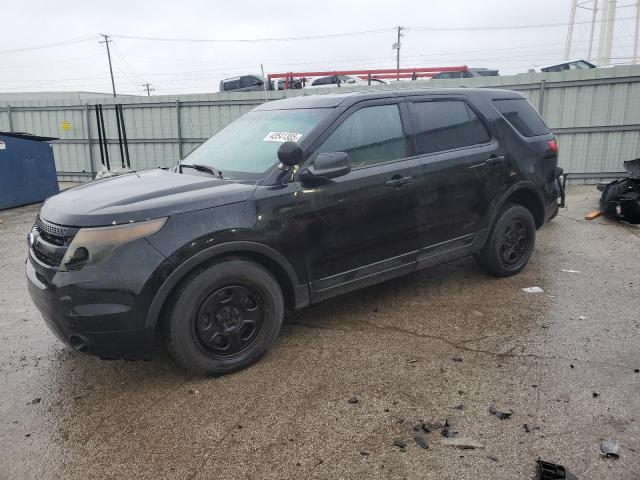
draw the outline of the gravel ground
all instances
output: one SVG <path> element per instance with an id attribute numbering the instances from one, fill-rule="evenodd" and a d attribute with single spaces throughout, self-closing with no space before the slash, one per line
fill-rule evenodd
<path id="1" fill-rule="evenodd" d="M 640 471 L 640 228 L 600 218 L 587 223 L 582 216 L 597 206 L 598 194 L 594 187 L 572 187 L 568 195 L 569 207 L 538 233 L 537 245 L 529 266 L 518 276 L 500 280 L 485 275 L 472 259 L 454 262 L 322 303 L 289 317 L 274 350 L 254 367 L 216 380 L 195 377 L 175 366 L 160 345 L 151 362 L 103 361 L 69 351 L 48 331 L 28 297 L 23 271 L 27 235 L 37 211 L 37 205 L 0 212 L 0 445 L 0 478 L 17 479 L 133 478 L 137 479 L 310 478 L 536 479 L 536 458 L 564 465 L 580 479 L 639 479 Z M 484 448 L 465 450 L 443 444 L 442 423 L 447 419 L 449 433 L 480 443 Z M 599 451 L 603 438 L 619 442 L 621 458 L 604 458 Z M 502 420 L 489 412 L 490 405 L 513 415 Z M 521 288 L 542 287 L 543 293 L 526 293 Z"/>

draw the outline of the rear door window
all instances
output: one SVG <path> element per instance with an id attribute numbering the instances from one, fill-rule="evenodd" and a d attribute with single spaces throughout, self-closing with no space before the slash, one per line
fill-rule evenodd
<path id="1" fill-rule="evenodd" d="M 494 100 L 494 104 L 498 110 L 513 127 L 522 135 L 526 137 L 531 137 L 550 133 L 546 124 L 530 103 L 525 98 L 519 99 L 510 99 Z"/>
<path id="2" fill-rule="evenodd" d="M 234 79 L 224 81 L 223 86 L 225 91 L 234 90 L 240 88 L 240 81 L 239 77 Z"/>
<path id="3" fill-rule="evenodd" d="M 356 111 L 343 122 L 327 139 L 321 146 L 316 153 L 347 152 L 351 159 L 353 168 L 357 168 L 394 160 L 406 157 L 406 142 L 401 121 L 398 104 L 366 107 Z"/>
<path id="4" fill-rule="evenodd" d="M 416 144 L 417 154 L 420 155 L 489 143 L 491 139 L 490 135 L 483 123 L 471 108 L 463 101 L 452 100 L 450 101 L 429 101 L 413 103 L 413 108 L 416 126 Z"/>

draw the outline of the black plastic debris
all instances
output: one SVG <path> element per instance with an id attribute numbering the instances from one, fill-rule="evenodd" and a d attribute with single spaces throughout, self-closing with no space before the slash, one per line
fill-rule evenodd
<path id="1" fill-rule="evenodd" d="M 539 468 L 540 480 L 577 480 L 577 477 L 569 473 L 563 466 L 543 461 L 539 459 L 537 461 Z"/>
<path id="2" fill-rule="evenodd" d="M 453 408 L 457 410 L 463 411 L 465 407 L 463 406 L 465 405 L 461 404 L 459 405 L 458 405 L 454 407 Z"/>
<path id="3" fill-rule="evenodd" d="M 463 362 L 463 359 L 460 357 L 453 357 L 451 360 L 455 362 Z"/>
<path id="4" fill-rule="evenodd" d="M 596 392 L 593 392 L 592 395 L 593 398 L 597 398 L 600 394 Z"/>
<path id="5" fill-rule="evenodd" d="M 348 399 L 348 403 L 350 404 L 354 404 L 358 403 L 358 399 L 354 396 L 352 396 L 352 397 Z"/>
<path id="6" fill-rule="evenodd" d="M 613 440 L 608 439 L 603 441 L 600 448 L 602 452 L 606 458 L 619 458 L 620 454 L 619 453 L 619 447 L 618 443 Z"/>
<path id="7" fill-rule="evenodd" d="M 420 435 L 415 435 L 413 438 L 417 445 L 418 444 L 421 448 L 425 449 L 429 449 L 429 445 L 424 437 Z"/>
<path id="8" fill-rule="evenodd" d="M 400 451 L 402 452 L 406 451 L 406 443 L 404 440 L 400 439 L 396 439 L 393 443 L 393 446 L 399 448 Z"/>
<path id="9" fill-rule="evenodd" d="M 640 223 L 640 158 L 633 160 L 625 161 L 623 165 L 629 176 L 606 184 L 598 184 L 597 189 L 603 192 L 600 201 L 600 206 L 606 216 L 613 219 L 624 220 L 630 223 L 636 224 Z"/>
<path id="10" fill-rule="evenodd" d="M 490 404 L 489 408 L 489 412 L 497 417 L 501 420 L 509 419 L 513 413 L 512 411 L 506 412 L 501 411 L 497 410 L 495 406 Z"/>
<path id="11" fill-rule="evenodd" d="M 523 425 L 523 429 L 525 433 L 530 433 L 531 430 L 528 424 L 526 423 L 524 424 Z"/>

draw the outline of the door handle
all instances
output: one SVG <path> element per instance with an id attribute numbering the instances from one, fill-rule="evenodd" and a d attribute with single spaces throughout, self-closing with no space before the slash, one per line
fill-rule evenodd
<path id="1" fill-rule="evenodd" d="M 386 182 L 385 181 L 385 186 L 391 188 L 399 188 L 403 186 L 412 182 L 413 181 L 413 177 L 409 176 L 405 177 L 401 177 L 399 175 L 393 176 L 392 179 Z"/>
<path id="2" fill-rule="evenodd" d="M 491 155 L 489 159 L 486 162 L 487 165 L 492 166 L 498 166 L 505 161 L 505 156 L 501 155 L 502 156 Z"/>

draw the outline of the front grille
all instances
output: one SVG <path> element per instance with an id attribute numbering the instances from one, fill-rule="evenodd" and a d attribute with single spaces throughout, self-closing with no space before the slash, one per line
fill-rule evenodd
<path id="1" fill-rule="evenodd" d="M 55 269 L 59 266 L 68 247 L 79 229 L 72 227 L 63 226 L 51 223 L 38 217 L 33 228 L 32 233 L 35 238 L 31 250 L 33 256 L 32 263 L 37 270 L 44 268 L 42 264 Z"/>
<path id="2" fill-rule="evenodd" d="M 57 267 L 59 265 L 59 261 L 57 261 L 54 259 L 49 257 L 41 252 L 35 248 L 32 249 L 32 250 L 35 257 L 41 262 L 45 264 L 53 267 Z"/>

